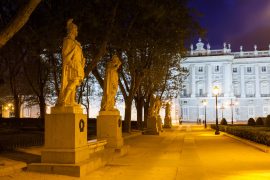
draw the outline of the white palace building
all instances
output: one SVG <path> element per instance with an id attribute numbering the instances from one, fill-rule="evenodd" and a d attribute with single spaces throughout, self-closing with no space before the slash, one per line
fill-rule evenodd
<path id="1" fill-rule="evenodd" d="M 243 51 L 242 45 L 240 48 L 240 52 L 232 52 L 230 44 L 224 43 L 224 48 L 217 50 L 211 50 L 208 43 L 205 48 L 203 41 L 202 43 L 200 38 L 199 41 L 196 45 L 196 48 L 191 47 L 188 57 L 182 60 L 182 66 L 188 70 L 188 75 L 183 81 L 179 102 L 180 106 L 180 114 L 184 122 L 185 121 L 196 121 L 199 119 L 204 120 L 206 111 L 206 121 L 215 121 L 216 117 L 215 100 L 215 96 L 213 93 L 213 87 L 219 87 L 219 93 L 217 97 L 218 101 L 218 118 L 220 122 L 222 117 L 226 118 L 227 122 L 231 124 L 232 118 L 234 122 L 248 120 L 249 117 L 255 118 L 261 116 L 266 117 L 270 112 L 270 46 L 269 50 L 261 51 L 257 50 L 257 45 L 254 46 L 254 51 Z"/>

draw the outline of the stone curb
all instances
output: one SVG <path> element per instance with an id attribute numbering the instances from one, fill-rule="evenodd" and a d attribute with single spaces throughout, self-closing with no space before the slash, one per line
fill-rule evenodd
<path id="1" fill-rule="evenodd" d="M 221 136 L 222 135 L 233 138 L 234 139 L 242 142 L 243 143 L 253 147 L 261 151 L 266 153 L 270 153 L 270 147 L 265 145 L 261 144 L 248 140 L 232 135 L 224 132 L 221 132 Z"/>

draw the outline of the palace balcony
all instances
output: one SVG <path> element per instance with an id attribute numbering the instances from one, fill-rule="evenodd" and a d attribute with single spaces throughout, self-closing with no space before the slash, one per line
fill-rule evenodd
<path id="1" fill-rule="evenodd" d="M 183 98 L 190 98 L 191 96 L 191 94 L 181 94 L 180 97 Z"/>
<path id="2" fill-rule="evenodd" d="M 270 94 L 261 94 L 261 97 L 270 97 Z"/>

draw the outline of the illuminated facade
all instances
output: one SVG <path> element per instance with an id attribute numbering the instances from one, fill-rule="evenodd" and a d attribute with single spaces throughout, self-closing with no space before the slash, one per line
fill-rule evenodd
<path id="1" fill-rule="evenodd" d="M 246 120 L 251 117 L 254 118 L 261 116 L 267 116 L 270 112 L 270 49 L 265 51 L 258 51 L 256 44 L 254 47 L 254 51 L 243 51 L 243 47 L 240 47 L 240 52 L 232 52 L 229 44 L 224 43 L 224 48 L 217 50 L 211 50 L 209 43 L 204 49 L 204 42 L 203 44 L 200 39 L 195 48 L 191 45 L 190 55 L 186 59 L 182 61 L 182 67 L 186 68 L 189 72 L 189 74 L 184 80 L 180 94 L 180 114 L 184 121 L 195 121 L 198 119 L 204 120 L 205 110 L 202 101 L 208 101 L 206 109 L 208 121 L 215 121 L 215 98 L 213 92 L 213 87 L 218 86 L 220 91 L 218 97 L 218 113 L 219 121 L 222 117 L 226 118 L 229 124 L 233 117 L 233 121 Z"/>
<path id="2" fill-rule="evenodd" d="M 28 106 L 27 105 L 23 103 L 21 106 L 20 113 L 20 117 L 23 118 L 38 118 L 40 115 L 39 111 L 39 107 L 38 105 Z M 0 110 L 0 118 L 10 118 L 15 116 L 14 111 L 14 105 L 11 103 L 7 103 L 3 105 L 1 105 Z"/>

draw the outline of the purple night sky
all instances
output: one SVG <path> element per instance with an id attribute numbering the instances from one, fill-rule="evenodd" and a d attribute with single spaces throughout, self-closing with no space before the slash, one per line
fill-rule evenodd
<path id="1" fill-rule="evenodd" d="M 205 42 L 209 42 L 211 46 L 211 49 L 218 49 L 223 48 L 223 42 L 230 43 L 232 47 L 233 51 L 239 51 L 240 45 L 243 45 L 243 50 L 253 50 L 254 44 L 258 45 L 258 50 L 267 50 L 270 43 L 270 0 L 191 0 L 190 6 L 195 8 L 204 15 L 199 18 L 201 25 L 205 28 L 207 32 L 206 37 L 202 39 Z"/>

